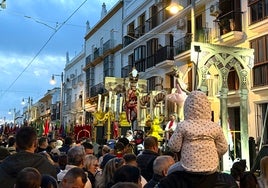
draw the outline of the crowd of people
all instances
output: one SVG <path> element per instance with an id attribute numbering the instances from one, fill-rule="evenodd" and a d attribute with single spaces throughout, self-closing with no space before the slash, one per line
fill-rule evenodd
<path id="1" fill-rule="evenodd" d="M 200 91 L 193 91 L 188 96 L 185 102 L 184 111 L 185 119 L 180 122 L 172 123 L 178 125 L 172 131 L 172 135 L 169 135 L 167 144 L 169 149 L 164 151 L 160 150 L 159 141 L 156 137 L 143 135 L 136 132 L 135 140 L 131 131 L 127 131 L 127 134 L 115 140 L 108 140 L 105 145 L 98 145 L 94 143 L 88 138 L 84 138 L 78 141 L 73 138 L 68 136 L 63 139 L 52 139 L 48 137 L 38 137 L 36 131 L 33 127 L 27 126 L 22 127 L 12 136 L 10 136 L 6 142 L 2 142 L 0 149 L 0 187 L 9 188 L 59 188 L 152 188 L 239 188 L 268 188 L 268 156 L 263 156 L 259 159 L 260 163 L 259 168 L 260 174 L 256 175 L 255 171 L 247 171 L 245 160 L 239 160 L 234 163 L 229 173 L 224 173 L 219 170 L 219 163 L 221 156 L 228 150 L 228 145 L 226 140 L 220 127 L 211 121 L 210 107 L 206 95 Z"/>

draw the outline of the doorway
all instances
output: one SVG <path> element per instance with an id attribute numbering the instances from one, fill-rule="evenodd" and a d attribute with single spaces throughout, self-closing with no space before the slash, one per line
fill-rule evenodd
<path id="1" fill-rule="evenodd" d="M 241 140 L 240 123 L 240 108 L 239 106 L 237 107 L 229 107 L 228 110 L 228 124 L 230 132 L 232 137 L 233 147 L 232 148 L 230 147 L 229 150 L 231 159 L 233 160 L 237 158 L 240 158 L 241 160 Z M 232 145 L 232 144 L 229 143 L 230 146 Z"/>

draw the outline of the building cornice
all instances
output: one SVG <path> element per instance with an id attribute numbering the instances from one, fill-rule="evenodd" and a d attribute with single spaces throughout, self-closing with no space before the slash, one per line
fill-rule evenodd
<path id="1" fill-rule="evenodd" d="M 92 38 L 92 35 L 99 31 L 99 27 L 100 29 L 105 23 L 109 21 L 112 16 L 118 12 L 118 10 L 120 10 L 123 6 L 123 2 L 122 0 L 116 4 L 112 10 L 108 12 L 106 16 L 102 19 L 88 32 L 84 38 L 86 40 L 88 40 L 91 36 Z"/>

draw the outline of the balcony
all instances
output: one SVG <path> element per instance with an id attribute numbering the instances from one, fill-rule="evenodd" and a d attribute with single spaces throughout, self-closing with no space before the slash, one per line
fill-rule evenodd
<path id="1" fill-rule="evenodd" d="M 96 85 L 91 87 L 90 90 L 90 97 L 93 97 L 99 95 L 97 94 L 102 94 L 106 91 L 105 90 L 103 83 L 100 83 Z"/>
<path id="2" fill-rule="evenodd" d="M 156 64 L 158 64 L 166 60 L 174 60 L 174 47 L 172 46 L 167 45 L 167 46 L 160 48 L 157 52 L 156 57 L 156 61 L 155 59 Z"/>
<path id="3" fill-rule="evenodd" d="M 158 12 L 151 17 L 147 20 L 146 20 L 144 25 L 141 25 L 134 29 L 134 32 L 128 34 L 123 37 L 123 47 L 125 47 L 132 43 L 133 41 L 142 36 L 146 33 L 150 32 L 153 29 L 164 22 L 168 19 L 173 16 L 164 8 Z"/>
<path id="4" fill-rule="evenodd" d="M 218 17 L 216 21 L 214 22 L 218 23 L 215 25 L 214 38 L 213 42 L 217 44 L 231 45 L 236 43 L 242 40 L 243 39 L 245 34 L 242 31 L 242 12 L 231 11 L 227 13 Z"/>
<path id="5" fill-rule="evenodd" d="M 145 72 L 146 66 L 146 59 L 144 58 L 142 58 L 137 61 L 135 61 L 135 67 L 138 72 Z"/>
<path id="6" fill-rule="evenodd" d="M 147 60 L 146 69 L 149 68 L 154 67 L 155 66 L 156 58 L 157 58 L 157 54 L 155 52 L 155 54 L 148 56 L 147 55 Z"/>
<path id="7" fill-rule="evenodd" d="M 114 40 L 111 39 L 109 40 L 103 44 L 103 54 L 104 54 L 110 50 L 114 47 Z"/>
<path id="8" fill-rule="evenodd" d="M 127 35 L 123 37 L 123 47 L 125 47 L 132 43 L 132 42 L 136 39 L 130 35 Z"/>
<path id="9" fill-rule="evenodd" d="M 167 46 L 160 48 L 156 53 L 152 55 L 147 57 L 146 68 L 146 69 L 156 66 L 158 64 L 167 60 L 174 60 L 174 47 L 167 45 Z"/>
<path id="10" fill-rule="evenodd" d="M 89 65 L 92 61 L 92 54 L 91 54 L 87 56 L 86 59 L 86 65 Z"/>
<path id="11" fill-rule="evenodd" d="M 192 38 L 192 34 L 190 33 L 186 33 L 186 35 L 182 38 L 179 39 L 175 41 L 175 55 L 178 55 L 186 51 L 190 50 L 191 46 Z"/>
<path id="12" fill-rule="evenodd" d="M 121 68 L 121 77 L 124 78 L 128 77 L 130 72 L 132 71 L 132 66 L 130 65 L 128 65 Z"/>
<path id="13" fill-rule="evenodd" d="M 154 28 L 161 24 L 171 17 L 173 16 L 169 13 L 170 12 L 165 9 L 167 8 L 164 8 L 162 9 L 154 15 L 147 20 L 145 22 L 145 33 L 149 32 L 150 31 Z"/>
<path id="14" fill-rule="evenodd" d="M 93 60 L 94 60 L 100 57 L 101 53 L 100 52 L 100 48 L 95 48 L 94 51 L 93 56 Z"/>
<path id="15" fill-rule="evenodd" d="M 267 31 L 267 27 L 266 28 L 265 25 L 267 26 L 268 23 L 268 19 L 267 17 L 263 19 L 253 23 L 250 25 L 249 25 L 248 29 L 253 32 L 256 33 L 260 33 L 265 32 Z"/>
<path id="16" fill-rule="evenodd" d="M 145 34 L 145 25 L 141 25 L 139 26 L 136 28 L 135 28 L 134 32 L 135 38 L 138 38 Z"/>

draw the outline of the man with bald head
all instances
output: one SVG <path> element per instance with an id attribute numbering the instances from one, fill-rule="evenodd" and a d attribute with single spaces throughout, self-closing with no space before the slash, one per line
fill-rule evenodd
<path id="1" fill-rule="evenodd" d="M 162 156 L 158 156 L 154 161 L 153 166 L 153 171 L 154 173 L 152 179 L 143 187 L 146 188 L 151 188 L 155 187 L 156 183 L 157 185 L 161 179 L 167 176 L 167 174 L 169 167 L 175 163 L 174 159 L 171 156 L 167 155 L 160 155 Z"/>

